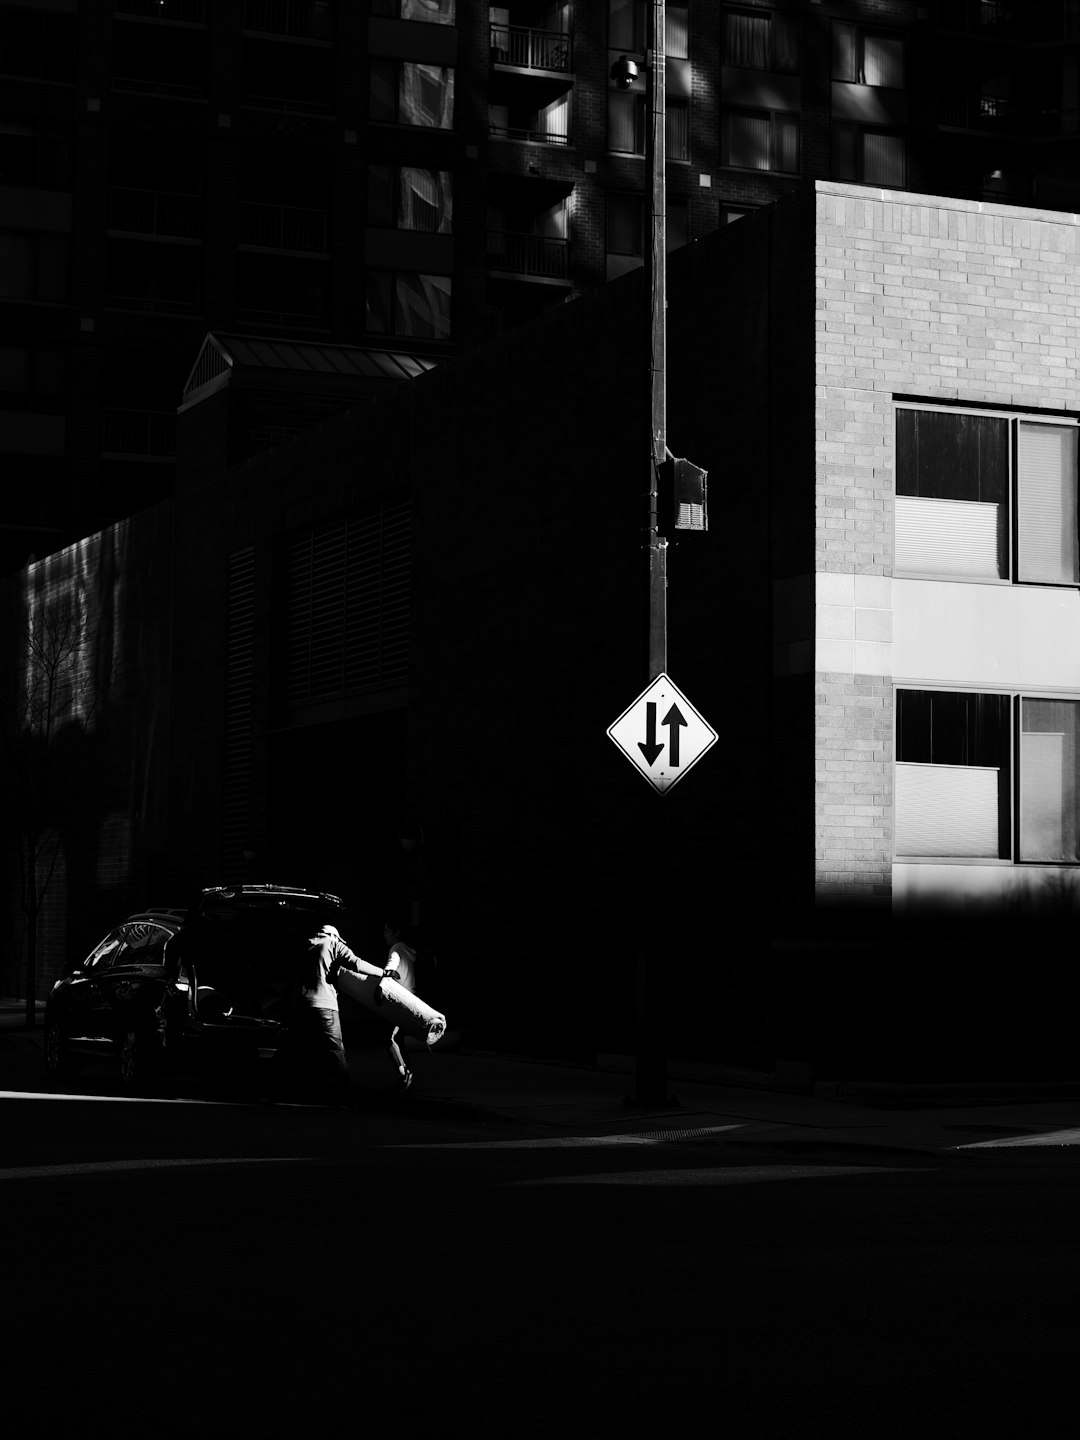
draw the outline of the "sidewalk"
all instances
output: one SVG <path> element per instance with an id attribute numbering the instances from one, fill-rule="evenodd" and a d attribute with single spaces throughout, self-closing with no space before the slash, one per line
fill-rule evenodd
<path id="1" fill-rule="evenodd" d="M 816 1086 L 811 1094 L 668 1075 L 669 1104 L 642 1108 L 634 1101 L 635 1075 L 614 1070 L 535 1061 L 458 1047 L 408 1055 L 416 1076 L 411 1092 L 400 1099 L 392 1095 L 394 1072 L 384 1049 L 348 1047 L 348 1060 L 357 1096 L 380 1097 L 434 1119 L 441 1114 L 522 1129 L 522 1143 L 584 1143 L 591 1140 L 661 1143 L 677 1139 L 760 1153 L 858 1152 L 930 1154 L 971 1146 L 1080 1144 L 1080 1086 L 1011 1086 L 995 1097 L 992 1086 Z M 27 1030 L 22 1007 L 0 1001 L 0 1044 L 24 1050 L 42 1045 L 42 1026 Z"/>
<path id="2" fill-rule="evenodd" d="M 521 1125 L 534 1138 L 521 1143 L 544 1143 L 534 1137 L 547 1131 L 552 1142 L 579 1143 L 586 1139 L 685 1140 L 759 1152 L 861 1151 L 933 1153 L 973 1145 L 1046 1142 L 1056 1144 L 1080 1144 L 1080 1098 L 1047 1097 L 1016 1102 L 942 1104 L 940 1098 L 927 1110 L 882 1109 L 825 1095 L 792 1093 L 672 1079 L 668 1105 L 644 1108 L 633 1103 L 634 1076 L 589 1068 L 532 1062 L 507 1056 L 458 1049 L 413 1057 L 415 1080 L 405 1104 L 448 1104 Z M 349 1061 L 354 1084 L 365 1090 L 382 1091 L 392 1083 L 393 1072 L 383 1051 L 349 1049 Z M 1073 1130 L 1076 1138 L 1061 1138 Z"/>

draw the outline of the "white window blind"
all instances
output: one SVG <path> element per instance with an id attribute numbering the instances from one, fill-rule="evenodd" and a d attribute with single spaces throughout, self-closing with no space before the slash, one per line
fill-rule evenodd
<path id="1" fill-rule="evenodd" d="M 1080 561 L 1077 538 L 1077 428 L 1021 422 L 1018 428 L 1018 578 L 1031 582 L 1073 584 L 1080 582 Z"/>
<path id="2" fill-rule="evenodd" d="M 997 858 L 999 854 L 999 769 L 988 767 L 932 765 L 897 762 L 895 769 L 895 849 L 898 856 L 969 858 Z"/>
<path id="3" fill-rule="evenodd" d="M 999 578 L 1000 530 L 1006 520 L 1001 507 L 993 503 L 897 495 L 895 499 L 895 569 L 920 573 Z"/>
<path id="4" fill-rule="evenodd" d="M 1075 858 L 1065 854 L 1065 821 L 1063 803 L 1065 779 L 1065 734 L 1050 732 L 1026 732 L 1021 735 L 1021 786 L 1020 815 L 1021 823 L 1020 852 L 1024 859 L 1054 860 Z"/>

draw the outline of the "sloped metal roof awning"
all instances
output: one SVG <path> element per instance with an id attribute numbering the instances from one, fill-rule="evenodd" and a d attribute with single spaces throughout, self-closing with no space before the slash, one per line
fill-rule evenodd
<path id="1" fill-rule="evenodd" d="M 312 377 L 323 376 L 356 382 L 358 391 L 363 391 L 363 381 L 388 382 L 413 379 L 431 369 L 439 362 L 435 358 L 401 351 L 277 339 L 220 332 L 208 332 L 183 389 L 181 409 L 187 408 L 227 385 L 234 374 L 241 372 L 285 372 Z"/>

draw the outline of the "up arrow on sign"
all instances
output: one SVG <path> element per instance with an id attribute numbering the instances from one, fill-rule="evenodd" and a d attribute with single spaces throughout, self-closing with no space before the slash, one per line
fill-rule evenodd
<path id="1" fill-rule="evenodd" d="M 656 677 L 608 729 L 607 733 L 614 743 L 657 792 L 664 793 L 680 780 L 718 739 L 717 734 L 665 672 Z M 666 738 L 658 732 L 666 730 Z"/>

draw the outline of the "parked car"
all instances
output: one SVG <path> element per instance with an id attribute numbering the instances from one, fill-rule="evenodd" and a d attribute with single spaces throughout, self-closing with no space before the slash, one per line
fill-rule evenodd
<path id="1" fill-rule="evenodd" d="M 346 928 L 344 902 L 332 895 L 288 886 L 247 884 L 204 889 L 188 909 L 149 909 L 133 915 L 108 934 L 70 974 L 56 982 L 46 1002 L 44 1024 L 46 1069 L 54 1080 L 72 1079 L 86 1060 L 118 1063 L 123 1087 L 136 1093 L 167 1072 L 254 1065 L 275 1057 L 287 1025 L 291 984 L 304 932 L 327 922 Z"/>

